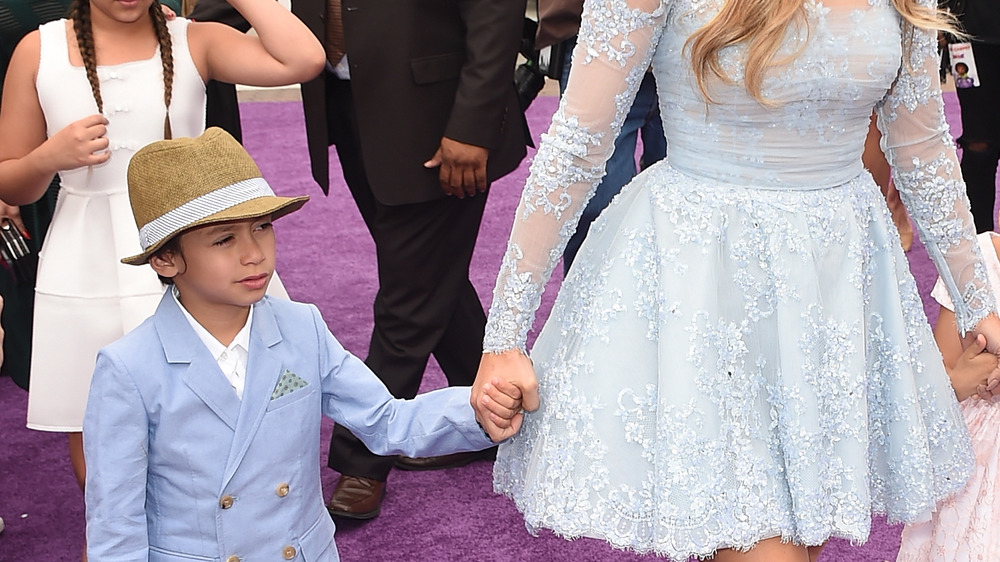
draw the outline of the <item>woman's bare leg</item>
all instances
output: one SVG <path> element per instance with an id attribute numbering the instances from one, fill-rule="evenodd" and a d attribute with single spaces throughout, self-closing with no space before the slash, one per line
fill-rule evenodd
<path id="1" fill-rule="evenodd" d="M 809 562 L 813 561 L 809 548 L 791 543 L 783 543 L 779 537 L 773 537 L 759 542 L 751 549 L 746 552 L 730 549 L 719 550 L 712 560 L 716 562 Z"/>

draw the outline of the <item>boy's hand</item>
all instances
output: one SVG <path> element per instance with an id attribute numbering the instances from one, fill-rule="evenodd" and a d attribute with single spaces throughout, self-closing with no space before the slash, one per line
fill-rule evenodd
<path id="1" fill-rule="evenodd" d="M 991 380 L 996 381 L 995 375 L 998 367 L 998 359 L 996 355 L 987 350 L 987 340 L 982 334 L 976 336 L 970 345 L 962 352 L 955 365 L 949 374 L 958 400 L 961 401 L 970 396 L 977 396 L 981 398 L 990 398 L 993 390 L 1000 390 L 996 388 L 996 383 L 991 384 Z"/>
<path id="2" fill-rule="evenodd" d="M 491 381 L 483 385 L 483 395 L 480 401 L 484 409 L 489 412 L 490 421 L 500 428 L 505 429 L 515 424 L 520 425 L 522 406 L 522 393 L 520 389 L 512 384 L 502 381 L 495 376 Z"/>
<path id="3" fill-rule="evenodd" d="M 494 441 L 501 441 L 515 434 L 520 428 L 524 416 L 519 410 L 535 411 L 539 406 L 537 382 L 530 359 L 518 350 L 513 350 L 498 354 L 483 354 L 478 374 L 472 389 L 470 402 L 476 413 L 476 418 Z"/>

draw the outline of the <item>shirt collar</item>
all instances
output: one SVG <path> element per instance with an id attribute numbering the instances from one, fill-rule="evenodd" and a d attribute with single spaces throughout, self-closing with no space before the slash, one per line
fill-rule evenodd
<path id="1" fill-rule="evenodd" d="M 200 339 L 205 345 L 214 359 L 218 362 L 224 351 L 241 349 L 245 354 L 249 349 L 250 328 L 252 324 L 254 305 L 251 304 L 246 322 L 228 347 L 224 345 L 207 330 L 188 312 L 179 299 L 179 291 L 175 284 L 171 289 L 171 294 L 186 319 Z"/>

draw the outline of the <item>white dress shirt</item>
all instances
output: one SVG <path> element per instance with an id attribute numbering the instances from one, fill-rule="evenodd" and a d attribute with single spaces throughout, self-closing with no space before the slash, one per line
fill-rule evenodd
<path id="1" fill-rule="evenodd" d="M 173 285 L 172 295 L 186 319 L 199 338 L 203 342 L 236 393 L 237 397 L 242 399 L 245 382 L 249 343 L 249 337 L 253 314 L 253 304 L 251 307 L 246 322 L 228 347 L 222 344 L 209 332 L 188 312 L 179 299 L 179 290 Z"/>

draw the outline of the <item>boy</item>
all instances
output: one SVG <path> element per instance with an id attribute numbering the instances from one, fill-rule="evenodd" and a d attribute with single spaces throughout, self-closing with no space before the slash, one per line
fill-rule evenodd
<path id="1" fill-rule="evenodd" d="M 200 138 L 159 141 L 136 152 L 128 168 L 129 195 L 144 252 L 121 261 L 133 265 L 149 264 L 170 285 L 153 317 L 99 353 L 84 423 L 84 444 L 88 467 L 86 490 L 88 555 L 92 561 L 275 560 L 337 561 L 333 523 L 325 508 L 320 487 L 319 433 L 321 413 L 344 425 L 380 454 L 433 455 L 483 449 L 493 443 L 477 424 L 469 399 L 469 389 L 456 387 L 428 393 L 410 401 L 395 400 L 362 362 L 345 351 L 331 334 L 314 306 L 263 297 L 274 267 L 275 247 L 271 221 L 300 208 L 308 198 L 275 197 L 251 158 L 235 140 L 220 129 L 209 129 Z M 512 432 L 520 425 L 519 400 L 493 392 L 494 415 Z"/>

